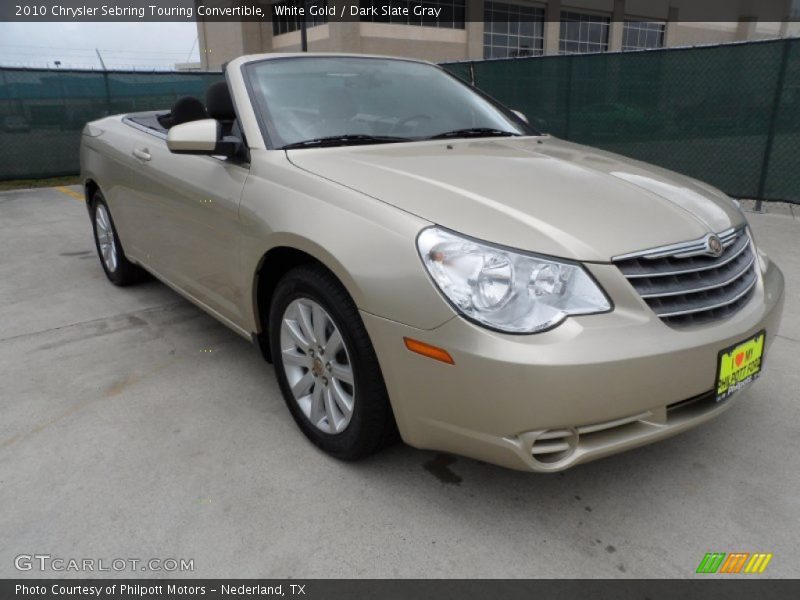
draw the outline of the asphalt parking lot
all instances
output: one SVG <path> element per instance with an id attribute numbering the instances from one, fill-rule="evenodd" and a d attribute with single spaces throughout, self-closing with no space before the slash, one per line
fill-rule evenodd
<path id="1" fill-rule="evenodd" d="M 272 369 L 252 346 L 158 282 L 120 290 L 106 281 L 95 253 L 85 206 L 71 195 L 53 188 L 0 193 L 0 502 L 0 577 L 41 576 L 38 572 L 19 573 L 13 563 L 18 554 L 46 554 L 63 558 L 193 558 L 195 577 L 691 577 L 706 552 L 771 552 L 774 556 L 763 577 L 797 577 L 800 552 L 800 368 L 800 206 L 783 214 L 748 214 L 758 242 L 781 266 L 788 281 L 784 321 L 767 358 L 765 376 L 718 420 L 670 440 L 553 475 L 527 474 L 399 445 L 358 464 L 341 463 L 321 453 L 302 436 L 285 408 Z M 51 572 L 44 576 L 81 575 Z"/>

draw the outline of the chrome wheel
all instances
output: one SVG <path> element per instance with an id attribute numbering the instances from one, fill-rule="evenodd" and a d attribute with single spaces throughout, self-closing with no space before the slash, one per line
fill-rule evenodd
<path id="1" fill-rule="evenodd" d="M 101 256 L 104 263 L 109 272 L 116 271 L 118 263 L 117 251 L 113 229 L 112 229 L 110 217 L 104 204 L 101 203 L 97 205 L 95 212 L 95 225 L 97 238 Z"/>
<path id="2" fill-rule="evenodd" d="M 346 429 L 352 417 L 355 400 L 355 393 L 353 371 L 348 351 L 339 330 L 325 310 L 316 302 L 307 298 L 299 298 L 291 302 L 286 308 L 281 320 L 280 335 L 281 359 L 291 392 L 298 406 L 311 423 L 325 433 L 338 434 Z"/>

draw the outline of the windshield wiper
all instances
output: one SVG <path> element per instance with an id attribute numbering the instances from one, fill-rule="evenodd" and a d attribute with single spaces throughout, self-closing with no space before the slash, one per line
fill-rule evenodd
<path id="1" fill-rule="evenodd" d="M 311 139 L 288 144 L 280 148 L 284 150 L 313 147 L 321 147 L 345 145 L 364 144 L 393 143 L 410 141 L 410 139 L 405 137 L 391 136 L 378 136 L 362 134 L 345 134 Z"/>
<path id="2" fill-rule="evenodd" d="M 441 133 L 431 136 L 425 139 L 435 139 L 479 137 L 515 136 L 518 136 L 522 134 L 513 132 L 491 128 L 465 128 Z"/>

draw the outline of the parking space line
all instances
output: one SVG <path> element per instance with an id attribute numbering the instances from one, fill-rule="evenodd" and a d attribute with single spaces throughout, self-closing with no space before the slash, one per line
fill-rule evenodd
<path id="1" fill-rule="evenodd" d="M 60 186 L 55 189 L 79 201 L 83 202 L 85 198 L 81 194 L 73 190 L 72 190 L 65 186 Z"/>

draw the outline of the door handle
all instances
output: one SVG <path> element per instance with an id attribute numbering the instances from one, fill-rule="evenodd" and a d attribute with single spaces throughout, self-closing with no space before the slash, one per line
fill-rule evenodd
<path id="1" fill-rule="evenodd" d="M 151 155 L 147 148 L 137 148 L 133 150 L 133 155 L 138 158 L 144 161 L 151 161 Z"/>

